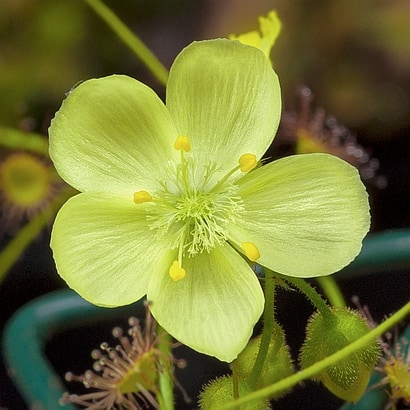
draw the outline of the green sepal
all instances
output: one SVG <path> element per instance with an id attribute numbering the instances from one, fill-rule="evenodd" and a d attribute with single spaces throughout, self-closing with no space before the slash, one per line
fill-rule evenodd
<path id="1" fill-rule="evenodd" d="M 300 363 L 302 370 L 338 351 L 366 334 L 370 331 L 370 326 L 360 313 L 344 307 L 332 307 L 327 315 L 323 315 L 317 312 L 313 314 L 308 323 L 306 331 L 307 336 L 300 353 Z M 329 367 L 317 375 L 315 379 L 321 382 L 331 392 L 338 397 L 347 401 L 356 402 L 364 393 L 368 384 L 371 373 L 375 366 L 380 354 L 378 342 L 375 340 L 347 358 Z"/>
<path id="2" fill-rule="evenodd" d="M 201 391 L 199 402 L 201 410 L 212 410 L 223 404 L 230 402 L 234 400 L 233 387 L 233 376 L 222 376 L 212 381 L 204 387 L 202 393 Z M 269 400 L 259 399 L 240 406 L 242 410 L 265 410 L 271 408 L 268 401 Z M 246 381 L 239 379 L 238 384 L 239 396 L 243 396 L 252 392 L 252 389 Z"/>

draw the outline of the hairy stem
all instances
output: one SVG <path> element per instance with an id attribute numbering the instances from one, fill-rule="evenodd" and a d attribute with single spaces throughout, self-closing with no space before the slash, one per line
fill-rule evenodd
<path id="1" fill-rule="evenodd" d="M 346 303 L 344 298 L 333 276 L 325 276 L 316 278 L 317 282 L 318 282 L 330 303 L 334 306 L 341 307 L 345 307 Z"/>
<path id="2" fill-rule="evenodd" d="M 296 287 L 299 291 L 306 295 L 306 296 L 320 313 L 321 313 L 324 318 L 328 317 L 330 314 L 330 308 L 320 295 L 309 283 L 302 279 L 293 277 L 287 277 L 281 276 L 284 280 Z"/>
<path id="3" fill-rule="evenodd" d="M 159 385 L 160 391 L 157 397 L 159 404 L 161 410 L 174 410 L 173 378 L 171 372 L 173 371 L 172 366 L 170 359 L 172 357 L 171 346 L 171 336 L 157 324 L 157 332 L 159 340 L 159 350 L 161 351 L 160 360 L 160 364 L 162 368 L 159 374 Z"/>
<path id="4" fill-rule="evenodd" d="M 249 383 L 252 388 L 256 387 L 262 372 L 268 350 L 275 325 L 274 309 L 275 287 L 274 273 L 266 268 L 265 271 L 265 280 L 264 289 L 265 303 L 263 317 L 263 330 L 259 349 L 255 364 L 250 375 Z"/>

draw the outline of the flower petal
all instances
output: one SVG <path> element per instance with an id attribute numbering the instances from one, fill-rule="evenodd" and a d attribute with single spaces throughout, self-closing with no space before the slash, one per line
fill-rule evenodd
<path id="1" fill-rule="evenodd" d="M 291 276 L 308 277 L 326 275 L 337 271 L 352 261 L 361 249 L 362 240 L 368 231 L 370 223 L 369 207 L 367 194 L 356 169 L 338 158 L 325 154 L 308 154 L 283 158 L 253 171 L 238 181 L 240 194 L 243 199 L 246 210 L 241 224 L 230 227 L 229 237 L 239 247 L 242 242 L 253 242 L 260 251 L 259 263 L 279 273 Z"/>
<path id="2" fill-rule="evenodd" d="M 271 143 L 277 128 L 281 111 L 281 102 L 279 82 L 269 62 L 261 51 L 253 47 L 242 44 L 237 41 L 219 39 L 193 43 L 183 50 L 177 57 L 171 68 L 167 89 L 167 105 L 178 129 L 178 133 L 190 137 L 193 155 L 196 163 L 201 163 L 206 166 L 210 158 L 219 167 L 226 171 L 238 165 L 239 157 L 246 153 L 254 153 L 259 160 Z"/>
<path id="3" fill-rule="evenodd" d="M 105 78 L 89 80 L 81 84 L 70 93 L 52 121 L 49 131 L 50 139 L 50 155 L 59 174 L 67 182 L 80 191 L 108 192 L 129 195 L 136 191 L 156 186 L 157 173 L 163 166 L 164 162 L 176 155 L 173 145 L 176 138 L 176 131 L 167 109 L 157 95 L 148 87 L 138 81 L 124 75 L 114 75 Z"/>
<path id="4" fill-rule="evenodd" d="M 173 258 L 172 254 L 147 226 L 145 206 L 125 202 L 115 197 L 102 194 L 83 193 L 73 197 L 60 209 L 53 227 L 51 245 L 58 272 L 70 287 L 91 303 L 102 306 L 113 307 L 132 303 L 145 295 L 151 275 L 162 269 L 167 270 Z"/>
<path id="5" fill-rule="evenodd" d="M 161 326 L 182 343 L 202 353 L 214 356 L 221 360 L 229 362 L 236 358 L 246 345 L 252 333 L 253 328 L 262 313 L 264 304 L 263 292 L 255 275 L 246 262 L 228 244 L 215 248 L 211 253 L 203 253 L 184 260 L 186 275 L 184 279 L 174 282 L 167 274 L 153 278 L 149 285 L 147 297 L 152 303 L 152 313 Z"/>

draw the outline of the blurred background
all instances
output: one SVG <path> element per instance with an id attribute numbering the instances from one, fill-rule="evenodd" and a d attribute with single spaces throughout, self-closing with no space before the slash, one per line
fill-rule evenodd
<path id="1" fill-rule="evenodd" d="M 322 108 L 377 163 L 375 173 L 382 178 L 370 177 L 366 182 L 371 198 L 373 232 L 410 227 L 410 58 L 410 2 L 406 0 L 254 0 L 132 0 L 124 1 L 106 0 L 106 4 L 138 35 L 168 68 L 179 51 L 193 40 L 221 37 L 257 29 L 259 16 L 275 8 L 282 22 L 282 31 L 272 52 L 274 66 L 281 81 L 285 111 L 297 118 L 301 111 L 300 90 L 308 86 L 312 93 L 312 121 L 316 109 Z M 135 56 L 82 0 L 14 0 L 0 2 L 0 127 L 10 127 L 46 136 L 49 123 L 68 91 L 79 81 L 117 73 L 124 73 L 145 82 L 164 97 L 164 89 Z M 8 317 L 27 301 L 52 290 L 65 287 L 55 272 L 48 244 L 50 230 L 49 226 L 30 246 L 0 285 L 0 326 L 4 325 Z M 0 374 L 0 406 L 13 410 L 24 409 L 25 405 L 14 389 L 3 367 Z M 286 140 L 285 123 L 271 149 L 271 155 L 281 155 L 284 151 L 279 145 Z M 0 251 L 16 232 L 5 232 L 0 239 Z M 0 145 L 0 162 L 13 150 Z M 408 292 L 408 276 L 403 276 L 407 282 L 401 292 Z M 4 218 L 5 212 L 0 199 L 0 210 Z"/>

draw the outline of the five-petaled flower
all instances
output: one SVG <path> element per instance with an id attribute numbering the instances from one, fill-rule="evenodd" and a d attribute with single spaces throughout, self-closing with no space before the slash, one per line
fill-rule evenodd
<path id="1" fill-rule="evenodd" d="M 154 317 L 175 339 L 199 351 L 229 362 L 244 348 L 263 309 L 264 299 L 262 289 L 248 261 L 253 261 L 285 275 L 309 277 L 331 274 L 349 263 L 359 252 L 362 240 L 370 225 L 367 195 L 355 169 L 340 159 L 324 154 L 314 154 L 289 157 L 259 167 L 259 160 L 272 142 L 280 117 L 281 100 L 278 79 L 261 50 L 233 41 L 220 39 L 193 43 L 178 55 L 170 71 L 165 105 L 150 88 L 136 80 L 120 75 L 86 81 L 71 92 L 52 122 L 50 130 L 50 155 L 61 177 L 81 192 L 69 200 L 61 209 L 54 224 L 51 243 L 58 271 L 68 284 L 86 299 L 97 305 L 112 307 L 132 303 L 147 294 Z"/>

